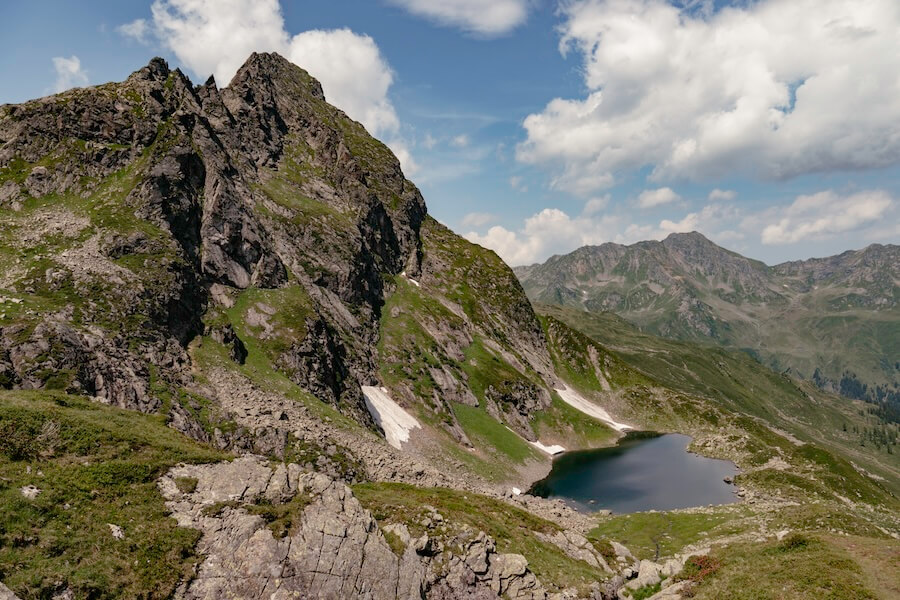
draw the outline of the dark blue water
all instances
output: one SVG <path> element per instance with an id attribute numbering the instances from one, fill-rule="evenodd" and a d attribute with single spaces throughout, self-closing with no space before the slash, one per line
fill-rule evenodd
<path id="1" fill-rule="evenodd" d="M 566 453 L 555 460 L 550 475 L 533 486 L 531 493 L 548 498 L 561 498 L 576 509 L 587 511 L 609 509 L 616 513 L 671 509 L 731 503 L 737 501 L 735 486 L 724 483 L 723 478 L 737 474 L 736 466 L 728 461 L 712 459 L 689 453 L 686 449 L 690 441 L 688 436 L 678 434 L 652 435 L 635 433 L 627 435 L 616 447 Z"/>

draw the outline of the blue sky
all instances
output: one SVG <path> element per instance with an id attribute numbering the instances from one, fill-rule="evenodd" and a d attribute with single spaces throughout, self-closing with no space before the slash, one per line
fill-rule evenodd
<path id="1" fill-rule="evenodd" d="M 327 96 L 396 150 L 409 177 L 421 187 L 432 215 L 470 239 L 494 249 L 511 264 L 529 263 L 591 243 L 660 239 L 675 231 L 699 230 L 722 245 L 770 263 L 833 254 L 874 243 L 900 243 L 900 8 L 896 0 L 764 0 L 729 4 L 697 0 L 441 0 L 307 0 L 174 0 L 70 2 L 49 1 L 8 5 L 0 29 L 0 103 L 19 102 L 70 87 L 123 79 L 159 54 L 200 82 L 213 72 L 222 86 L 252 50 L 277 50 L 321 79 Z"/>

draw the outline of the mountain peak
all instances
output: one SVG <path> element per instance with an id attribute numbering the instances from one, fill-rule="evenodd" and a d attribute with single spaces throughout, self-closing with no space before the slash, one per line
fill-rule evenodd
<path id="1" fill-rule="evenodd" d="M 701 233 L 697 231 L 692 231 L 690 232 L 677 232 L 669 234 L 665 239 L 664 242 L 679 242 L 681 241 L 714 245 L 714 243 Z"/>
<path id="2" fill-rule="evenodd" d="M 253 52 L 235 74 L 228 86 L 229 88 L 258 86 L 263 82 L 286 82 L 293 88 L 300 87 L 304 91 L 321 100 L 325 99 L 321 84 L 306 71 L 279 54 L 272 52 L 261 53 Z M 295 92 L 300 90 L 294 88 Z"/>
<path id="3" fill-rule="evenodd" d="M 170 75 L 171 71 L 167 62 L 162 57 L 155 57 L 151 59 L 147 65 L 132 74 L 128 79 L 133 80 L 164 81 Z"/>

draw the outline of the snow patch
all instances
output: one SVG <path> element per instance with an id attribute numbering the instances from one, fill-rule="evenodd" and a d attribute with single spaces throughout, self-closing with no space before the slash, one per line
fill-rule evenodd
<path id="1" fill-rule="evenodd" d="M 367 408 L 374 420 L 384 430 L 386 441 L 392 446 L 400 450 L 401 443 L 409 441 L 409 432 L 415 428 L 421 428 L 419 422 L 399 405 L 391 399 L 387 389 L 383 387 L 361 386 Z"/>
<path id="2" fill-rule="evenodd" d="M 418 281 L 415 280 L 409 277 L 408 276 L 405 271 L 401 273 L 401 276 L 405 278 L 411 283 L 417 287 L 421 287 Z"/>
<path id="3" fill-rule="evenodd" d="M 564 447 L 560 445 L 552 445 L 548 446 L 543 444 L 539 441 L 534 442 L 528 442 L 533 446 L 552 456 L 553 455 L 559 454 L 565 451 Z"/>
<path id="4" fill-rule="evenodd" d="M 581 396 L 578 392 L 570 388 L 566 385 L 564 388 L 555 390 L 559 395 L 561 399 L 574 408 L 609 425 L 609 426 L 618 431 L 623 431 L 634 428 L 632 426 L 615 421 L 606 410 L 594 403 Z"/>
<path id="5" fill-rule="evenodd" d="M 517 496 L 522 494 L 520 493 L 522 493 L 520 489 L 516 487 L 512 487 L 511 490 L 513 495 Z"/>
<path id="6" fill-rule="evenodd" d="M 546 446 L 539 441 L 533 442 L 529 441 L 507 425 L 504 425 L 507 430 L 511 432 L 524 441 L 542 451 L 548 454 L 553 455 L 558 454 L 565 451 L 565 448 L 559 445 Z"/>

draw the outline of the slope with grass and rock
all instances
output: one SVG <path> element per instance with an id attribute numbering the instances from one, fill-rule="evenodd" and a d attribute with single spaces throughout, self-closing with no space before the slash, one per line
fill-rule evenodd
<path id="1" fill-rule="evenodd" d="M 90 530 L 100 545 L 107 531 L 123 543 L 107 548 L 116 558 L 103 573 L 88 570 L 73 549 L 53 541 L 57 527 L 82 527 L 42 503 L 51 497 L 41 462 L 92 464 L 115 470 L 121 460 L 133 461 L 140 477 L 107 489 L 101 479 L 86 492 L 109 495 L 164 532 L 173 524 L 152 481 L 204 450 L 208 461 L 255 455 L 325 477 L 316 483 L 352 498 L 345 485 L 381 482 L 462 491 L 545 521 L 548 531 L 588 531 L 591 521 L 557 502 L 510 493 L 547 472 L 551 458 L 533 428 L 537 413 L 548 415 L 541 432 L 554 432 L 566 422 L 547 392 L 556 381 L 540 324 L 511 271 L 492 253 L 466 242 L 429 217 L 420 193 L 404 176 L 392 152 L 325 100 L 315 79 L 277 55 L 253 54 L 225 89 L 211 80 L 198 87 L 157 58 L 125 80 L 0 108 L 2 304 L 0 308 L 0 383 L 5 389 L 3 423 L 26 446 L 42 447 L 44 428 L 76 436 L 83 414 L 102 409 L 146 435 L 149 421 L 186 445 L 160 463 L 127 439 L 125 424 L 110 447 L 59 446 L 53 455 L 4 448 L 5 493 L 16 500 L 11 518 L 23 528 L 32 509 L 43 514 L 27 534 L 6 526 L 1 579 L 24 597 L 60 594 L 165 597 L 194 581 L 208 580 L 210 542 L 197 534 L 212 515 L 189 522 L 171 507 L 187 545 L 169 550 L 157 544 L 141 557 L 141 529 L 113 516 L 89 514 L 105 522 Z M 433 597 L 453 595 L 453 585 L 473 586 L 477 593 L 541 598 L 545 590 L 596 586 L 610 575 L 584 547 L 574 558 L 548 541 L 506 544 L 496 554 L 484 527 L 471 533 L 476 555 L 451 585 L 443 569 L 467 552 L 423 547 L 414 556 L 434 559 L 397 568 L 410 585 Z M 225 490 L 218 493 L 237 511 L 284 524 L 312 511 L 304 502 L 279 497 L 273 500 Z M 120 561 L 137 561 L 162 570 L 161 555 L 179 566 L 164 579 L 128 583 Z M 528 561 L 548 552 L 555 571 L 580 573 L 570 586 L 563 576 L 540 583 L 528 569 Z M 293 591 L 313 585 L 298 562 L 275 563 L 266 572 L 294 571 Z M 606 443 L 615 436 L 585 416 L 581 443 Z M 269 594 L 236 577 L 233 582 L 200 593 Z M 375 544 L 393 556 L 387 538 L 347 539 L 348 553 Z M 53 402 L 73 405 L 72 421 L 54 418 Z M 175 474 L 176 489 L 189 494 L 196 476 Z M 54 505 L 76 506 L 63 489 L 52 495 Z M 360 510 L 353 523 L 370 532 L 374 522 Z M 29 411 L 35 426 L 20 427 L 19 411 Z M 361 574 L 341 571 L 337 579 L 358 580 Z M 151 501 L 135 502 L 138 484 Z M 48 552 L 60 561 L 43 562 L 34 557 Z M 253 477 L 249 466 L 232 477 Z"/>

